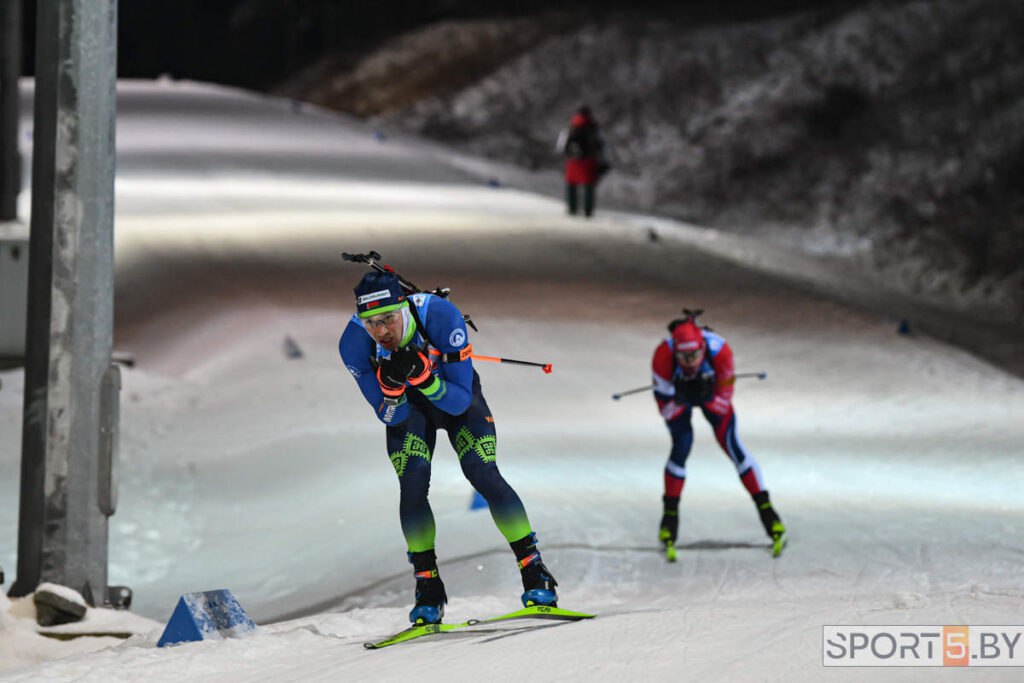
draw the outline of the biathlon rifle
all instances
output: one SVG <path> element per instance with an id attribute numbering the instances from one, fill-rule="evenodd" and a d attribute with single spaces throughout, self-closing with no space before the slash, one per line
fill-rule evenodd
<path id="1" fill-rule="evenodd" d="M 342 253 L 343 260 L 366 265 L 381 273 L 389 273 L 396 276 L 403 290 L 408 294 L 424 293 L 421 289 L 398 273 L 394 268 L 389 265 L 381 263 L 382 256 L 377 252 L 372 250 L 363 254 Z M 471 354 L 474 359 L 490 362 L 515 364 L 541 368 L 545 374 L 550 374 L 553 366 L 549 363 L 541 363 L 489 356 Z M 441 298 L 447 299 L 450 294 L 450 288 L 444 287 L 437 287 L 430 293 Z M 464 322 L 475 331 L 478 331 L 470 316 L 463 313 Z"/>
<path id="2" fill-rule="evenodd" d="M 405 278 L 389 265 L 380 263 L 381 255 L 377 252 L 372 250 L 364 254 L 358 254 L 342 253 L 342 258 L 346 261 L 364 264 L 382 273 L 389 273 L 396 276 L 403 290 L 408 294 L 423 293 L 421 289 Z M 442 287 L 436 287 L 430 294 L 447 299 L 450 294 L 450 288 Z M 464 321 L 475 331 L 479 331 L 468 314 L 463 314 Z"/>

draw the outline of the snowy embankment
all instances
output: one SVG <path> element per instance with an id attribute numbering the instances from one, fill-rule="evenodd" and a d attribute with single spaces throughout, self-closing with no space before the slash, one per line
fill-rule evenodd
<path id="1" fill-rule="evenodd" d="M 559 197 L 554 140 L 578 105 L 591 105 L 613 150 L 614 169 L 601 184 L 599 202 L 715 226 L 855 268 L 874 290 L 887 292 L 870 304 L 901 315 L 886 298 L 955 311 L 961 318 L 994 324 L 1019 336 L 1024 318 L 1024 230 L 1019 151 L 1024 143 L 1024 53 L 1016 39 L 1024 29 L 1024 6 L 999 0 L 915 0 L 903 2 L 822 3 L 799 12 L 773 6 L 749 12 L 688 6 L 652 10 L 642 5 L 611 13 L 545 14 L 521 18 L 518 24 L 487 18 L 441 21 L 393 38 L 346 69 L 328 59 L 281 90 L 341 111 L 371 116 L 384 129 L 425 135 L 479 157 L 500 160 L 539 172 L 525 185 Z M 929 321 L 932 332 L 965 346 L 939 318 Z M 448 60 L 475 65 L 472 71 L 453 69 Z"/>
<path id="2" fill-rule="evenodd" d="M 658 224 L 658 239 L 649 238 L 648 219 L 608 213 L 591 222 L 567 219 L 557 201 L 478 183 L 439 165 L 436 185 L 408 175 L 441 164 L 435 148 L 373 139 L 370 131 L 343 119 L 292 112 L 282 104 L 196 86 L 134 86 L 135 100 L 192 98 L 179 144 L 205 161 L 177 175 L 132 107 L 123 106 L 118 207 L 118 350 L 133 353 L 138 364 L 123 373 L 120 505 L 111 521 L 110 580 L 134 588 L 136 613 L 163 625 L 181 593 L 227 587 L 261 626 L 253 637 L 156 649 L 160 628 L 124 641 L 71 641 L 21 649 L 23 659 L 0 658 L 4 681 L 100 681 L 409 679 L 447 681 L 485 675 L 494 680 L 668 680 L 682 674 L 714 681 L 863 680 L 863 671 L 822 671 L 821 627 L 828 624 L 1010 624 L 1019 622 L 1024 595 L 1020 566 L 1023 382 L 965 353 L 926 338 L 897 335 L 894 321 L 853 311 L 778 278 L 710 256 L 699 246 L 711 233 L 682 225 Z M 398 492 L 379 426 L 336 356 L 336 339 L 352 308 L 351 288 L 362 272 L 337 254 L 373 248 L 421 287 L 451 286 L 453 299 L 480 326 L 472 341 L 478 353 L 554 363 L 554 373 L 480 362 L 477 367 L 499 431 L 498 464 L 524 499 L 565 607 L 599 613 L 591 622 L 437 637 L 373 653 L 361 643 L 403 628 L 413 589 L 396 514 Z M 783 557 L 772 561 L 750 500 L 699 418 L 683 501 L 680 561 L 667 565 L 654 543 L 668 437 L 648 396 L 611 401 L 610 394 L 647 383 L 649 355 L 682 305 L 705 307 L 706 321 L 731 340 L 740 370 L 766 370 L 769 380 L 738 385 L 736 401 L 741 438 L 758 460 L 793 540 Z M 471 493 L 448 446 L 439 438 L 431 494 L 450 622 L 507 611 L 518 605 L 518 576 L 510 553 L 484 511 L 470 511 Z M 0 394 L 0 497 L 16 499 L 22 374 L 8 370 Z M 377 162 L 374 179 L 356 180 L 345 142 L 380 144 L 396 163 Z M 13 573 L 15 506 L 0 508 L 0 564 Z M 312 173 L 310 158 L 334 144 L 341 174 Z M 935 680 L 932 669 L 874 670 L 877 680 Z M 25 628 L 26 610 L 0 621 L 0 647 Z M 277 149 L 265 159 L 245 144 L 258 128 L 260 144 Z M 987 679 L 1014 680 L 1014 670 L 990 670 Z M 301 359 L 285 354 L 286 337 L 303 351 Z"/>

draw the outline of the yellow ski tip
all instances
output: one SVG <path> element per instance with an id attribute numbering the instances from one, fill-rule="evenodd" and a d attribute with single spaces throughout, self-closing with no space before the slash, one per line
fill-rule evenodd
<path id="1" fill-rule="evenodd" d="M 778 558 L 787 544 L 788 540 L 788 536 L 784 533 L 773 539 L 772 552 L 773 558 Z"/>
<path id="2" fill-rule="evenodd" d="M 665 553 L 667 561 L 671 563 L 677 561 L 677 552 L 676 547 L 672 544 L 666 542 L 665 549 Z"/>

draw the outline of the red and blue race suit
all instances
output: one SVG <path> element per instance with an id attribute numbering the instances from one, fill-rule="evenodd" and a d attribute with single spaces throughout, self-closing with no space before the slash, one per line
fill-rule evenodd
<path id="1" fill-rule="evenodd" d="M 487 502 L 496 525 L 510 543 L 531 534 L 530 523 L 520 498 L 499 472 L 496 463 L 496 432 L 493 418 L 482 394 L 479 378 L 473 367 L 465 322 L 459 310 L 446 299 L 426 293 L 410 295 L 404 315 L 406 323 L 404 341 L 428 349 L 432 372 L 440 381 L 424 383 L 422 390 L 409 385 L 397 405 L 386 404 L 375 373 L 376 363 L 391 353 L 378 345 L 356 314 L 351 318 L 339 341 L 339 354 L 378 419 L 386 425 L 387 450 L 400 482 L 400 517 L 403 531 L 410 553 L 434 549 L 435 522 L 427 497 L 437 429 L 445 430 L 465 476 Z"/>
<path id="2" fill-rule="evenodd" d="M 710 377 L 714 387 L 711 398 L 694 406 L 681 397 L 676 398 L 676 380 L 683 376 L 683 368 L 676 363 L 673 337 L 669 336 L 655 349 L 652 362 L 653 392 L 660 412 L 672 437 L 672 447 L 665 468 L 665 496 L 679 497 L 684 486 L 686 474 L 686 461 L 692 448 L 693 436 L 691 417 L 694 407 L 699 408 L 712 427 L 717 441 L 735 466 L 743 484 L 752 496 L 765 489 L 759 465 L 745 448 L 737 435 L 736 417 L 732 404 L 735 376 L 732 350 L 722 337 L 708 329 L 702 329 L 706 351 L 701 366 L 692 374 Z"/>

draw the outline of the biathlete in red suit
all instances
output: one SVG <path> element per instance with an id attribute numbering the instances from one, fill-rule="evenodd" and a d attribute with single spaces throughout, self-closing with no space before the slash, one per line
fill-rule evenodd
<path id="1" fill-rule="evenodd" d="M 784 542 L 785 528 L 770 501 L 758 463 L 739 440 L 736 429 L 736 417 L 732 405 L 735 377 L 732 350 L 723 338 L 709 329 L 698 325 L 695 319 L 702 311 L 685 311 L 686 317 L 674 321 L 669 325 L 670 335 L 659 344 L 654 353 L 652 364 L 653 392 L 660 412 L 672 437 L 672 447 L 664 472 L 664 511 L 659 530 L 659 541 L 674 546 L 678 533 L 678 506 L 686 478 L 686 464 L 693 442 L 691 418 L 694 407 L 699 408 L 713 429 L 718 442 L 735 466 L 743 484 L 753 498 L 766 532 L 773 542 L 776 555 Z"/>

